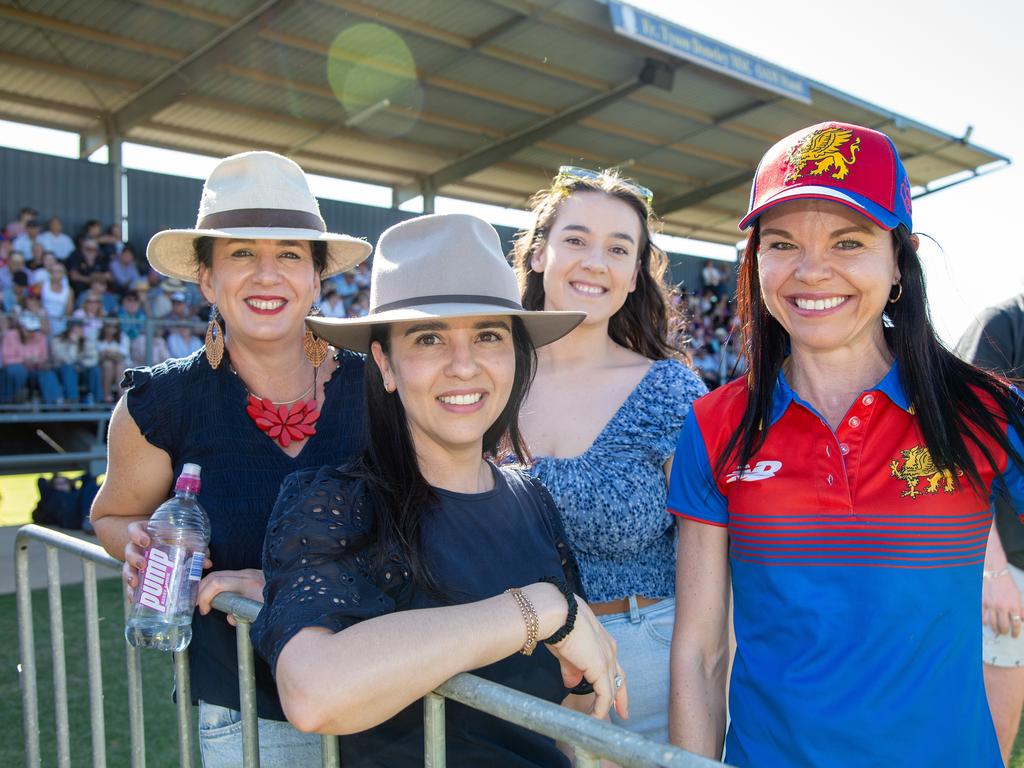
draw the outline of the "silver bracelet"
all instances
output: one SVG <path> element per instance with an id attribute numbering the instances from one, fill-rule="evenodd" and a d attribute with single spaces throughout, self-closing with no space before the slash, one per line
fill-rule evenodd
<path id="1" fill-rule="evenodd" d="M 998 570 L 984 570 L 982 575 L 984 580 L 989 580 L 1001 577 L 1010 574 L 1010 570 L 1008 566 Z"/>

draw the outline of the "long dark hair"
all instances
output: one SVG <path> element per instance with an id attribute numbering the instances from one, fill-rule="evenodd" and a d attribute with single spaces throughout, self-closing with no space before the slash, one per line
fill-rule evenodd
<path id="1" fill-rule="evenodd" d="M 398 547 L 408 559 L 414 579 L 436 597 L 446 600 L 451 598 L 434 578 L 427 563 L 422 557 L 420 535 L 422 520 L 439 500 L 420 471 L 404 407 L 397 393 L 389 393 L 385 390 L 382 374 L 372 355 L 368 355 L 364 370 L 365 414 L 365 448 L 354 466 L 354 473 L 364 479 L 375 516 L 381 553 L 385 555 Z M 483 452 L 501 458 L 511 454 L 521 463 L 526 463 L 529 457 L 518 422 L 518 414 L 525 400 L 536 369 L 536 352 L 525 326 L 519 318 L 512 317 L 512 339 L 515 356 L 515 372 L 509 399 L 505 407 L 483 435 Z M 379 342 L 385 355 L 389 354 L 389 326 L 382 324 L 372 328 L 371 341 Z"/>
<path id="2" fill-rule="evenodd" d="M 1024 408 L 1006 380 L 963 361 L 943 346 L 934 329 L 928 309 L 923 269 L 910 232 L 903 224 L 891 231 L 902 288 L 898 301 L 887 304 L 883 333 L 889 350 L 899 364 L 900 381 L 912 404 L 923 439 L 937 468 L 962 471 L 976 491 L 983 489 L 980 473 L 968 450 L 968 442 L 976 447 L 997 475 L 1002 471 L 988 447 L 985 438 L 997 444 L 1023 470 L 1024 462 L 1010 444 L 1005 430 L 1006 423 L 1024 435 Z M 766 440 L 774 387 L 789 346 L 789 334 L 768 311 L 761 293 L 757 259 L 760 242 L 760 223 L 755 223 L 740 265 L 737 289 L 737 306 L 749 368 L 747 376 L 748 401 L 739 426 L 730 437 L 714 471 L 719 475 L 746 465 Z M 983 398 L 994 400 L 994 409 Z"/>
<path id="3" fill-rule="evenodd" d="M 517 233 L 510 258 L 519 278 L 522 305 L 529 310 L 544 310 L 543 274 L 534 271 L 531 264 L 532 256 L 545 245 L 563 202 L 576 192 L 598 192 L 625 202 L 636 212 L 641 225 L 636 288 L 628 294 L 624 304 L 610 319 L 608 333 L 613 341 L 652 360 L 680 358 L 688 362 L 688 357 L 684 351 L 675 347 L 669 339 L 669 333 L 676 325 L 674 316 L 678 311 L 671 301 L 665 279 L 668 269 L 668 255 L 653 243 L 652 236 L 658 220 L 632 183 L 609 171 L 604 171 L 594 177 L 557 177 L 551 186 L 538 192 L 530 200 L 530 210 L 534 217 L 531 227 Z"/>

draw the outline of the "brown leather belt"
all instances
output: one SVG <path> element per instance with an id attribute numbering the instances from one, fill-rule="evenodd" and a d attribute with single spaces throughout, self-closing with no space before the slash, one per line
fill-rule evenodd
<path id="1" fill-rule="evenodd" d="M 587 604 L 595 615 L 606 615 L 622 613 L 628 613 L 630 609 L 629 604 L 629 597 L 605 602 Z M 635 597 L 637 606 L 641 608 L 649 606 L 661 601 L 661 598 L 650 598 L 638 595 Z"/>

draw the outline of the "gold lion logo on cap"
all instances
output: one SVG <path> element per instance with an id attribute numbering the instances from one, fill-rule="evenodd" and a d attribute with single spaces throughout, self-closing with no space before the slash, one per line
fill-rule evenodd
<path id="1" fill-rule="evenodd" d="M 800 143 L 789 152 L 786 160 L 792 169 L 786 176 L 786 181 L 797 181 L 802 175 L 819 176 L 834 168 L 831 177 L 837 180 L 843 180 L 849 174 L 849 167 L 855 163 L 860 144 L 860 137 L 853 138 L 853 130 L 836 127 L 829 127 L 814 131 L 803 139 Z M 842 149 L 852 138 L 853 142 L 849 147 L 849 157 L 843 156 Z M 809 163 L 815 163 L 815 167 L 806 174 L 801 173 Z"/>

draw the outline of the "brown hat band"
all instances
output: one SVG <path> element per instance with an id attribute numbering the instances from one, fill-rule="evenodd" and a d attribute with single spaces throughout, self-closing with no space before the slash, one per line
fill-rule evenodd
<path id="1" fill-rule="evenodd" d="M 326 227 L 321 217 L 308 211 L 266 208 L 248 208 L 222 211 L 208 214 L 197 222 L 197 229 L 277 228 L 292 229 L 310 229 L 325 233 Z"/>
<path id="2" fill-rule="evenodd" d="M 413 306 L 433 304 L 446 304 L 450 303 L 463 304 L 489 304 L 516 310 L 523 311 L 521 303 L 498 297 L 482 295 L 452 294 L 413 297 L 376 306 L 370 314 L 377 314 L 387 311 Z"/>

